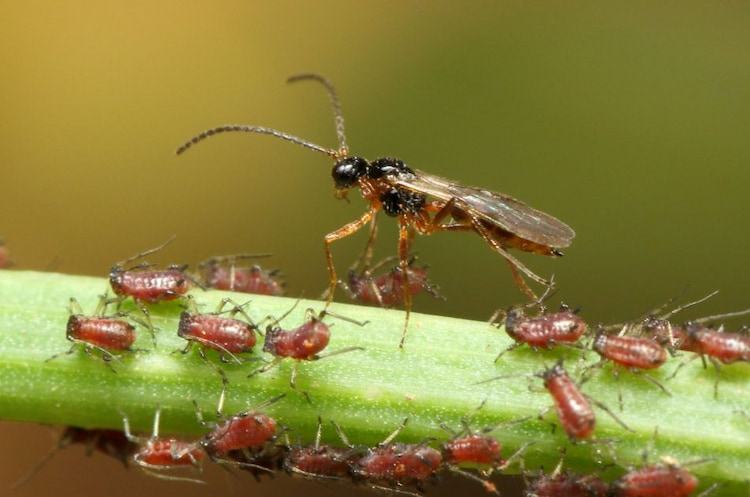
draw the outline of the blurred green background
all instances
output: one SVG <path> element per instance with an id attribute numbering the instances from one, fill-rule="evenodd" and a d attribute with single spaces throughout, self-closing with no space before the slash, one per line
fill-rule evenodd
<path id="1" fill-rule="evenodd" d="M 422 170 L 511 195 L 568 223 L 578 235 L 562 260 L 520 255 L 533 271 L 545 277 L 554 274 L 560 289 L 557 299 L 580 307 L 586 320 L 611 322 L 634 318 L 691 284 L 687 299 L 718 289 L 722 293 L 689 315 L 704 315 L 750 307 L 747 255 L 750 241 L 746 218 L 750 208 L 750 5 L 746 2 L 631 2 L 627 4 L 527 2 L 384 1 L 258 2 L 4 2 L 0 22 L 0 231 L 19 268 L 104 275 L 112 264 L 177 234 L 177 241 L 152 260 L 168 263 L 197 262 L 213 255 L 243 252 L 274 252 L 269 265 L 284 270 L 290 295 L 316 295 L 328 284 L 321 237 L 363 213 L 364 203 L 354 194 L 350 203 L 334 200 L 329 159 L 270 137 L 240 134 L 215 137 L 178 159 L 175 148 L 200 130 L 229 122 L 270 126 L 326 146 L 336 147 L 331 107 L 322 89 L 313 83 L 283 84 L 289 74 L 311 71 L 323 73 L 339 90 L 352 153 L 372 158 L 391 154 Z M 441 234 L 417 239 L 415 246 L 448 301 L 417 300 L 415 310 L 485 320 L 496 307 L 523 301 L 503 261 L 472 234 Z M 59 493 L 65 463 L 101 468 L 106 480 L 94 483 L 87 474 L 65 478 L 72 491 L 126 495 L 135 488 L 113 461 L 83 460 L 79 450 L 70 450 L 14 496 Z M 4 425 L 0 488 L 24 474 L 54 443 L 43 429 Z M 316 490 L 333 495 L 342 489 L 285 482 L 257 487 L 247 477 L 233 491 L 280 493 Z M 365 243 L 364 233 L 334 244 L 334 259 L 342 273 Z M 207 490 L 137 477 L 145 490 L 201 496 Z M 395 253 L 396 236 L 392 220 L 383 218 L 378 255 Z M 31 445 L 22 458 L 17 447 Z"/>

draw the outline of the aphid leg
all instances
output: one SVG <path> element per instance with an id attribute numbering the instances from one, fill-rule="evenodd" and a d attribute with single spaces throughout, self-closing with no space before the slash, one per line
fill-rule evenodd
<path id="1" fill-rule="evenodd" d="M 310 356 L 307 360 L 310 361 L 315 361 L 343 353 L 359 350 L 365 350 L 365 348 L 360 346 L 353 346 L 340 349 L 324 354 Z M 296 387 L 295 383 L 299 365 L 301 361 L 296 360 L 293 366 L 290 379 L 290 387 L 304 395 L 307 401 L 311 404 L 311 399 L 308 393 Z"/>
<path id="2" fill-rule="evenodd" d="M 228 386 L 229 381 L 224 371 L 219 366 L 215 364 L 206 357 L 204 349 L 199 349 L 199 355 L 203 360 L 207 364 L 213 368 L 221 378 L 222 382 L 222 389 L 219 398 L 217 409 L 217 413 L 220 414 L 222 413 Z"/>
<path id="3" fill-rule="evenodd" d="M 482 485 L 487 492 L 493 493 L 499 496 L 500 492 L 497 490 L 496 485 L 487 479 L 481 477 L 475 474 L 452 465 L 448 465 L 447 467 L 450 471 L 454 473 L 475 481 Z"/>
<path id="4" fill-rule="evenodd" d="M 365 350 L 365 348 L 360 346 L 350 346 L 352 347 L 347 347 L 333 351 L 323 354 L 311 356 L 308 360 L 315 361 L 325 358 L 344 353 L 361 350 Z"/>
<path id="5" fill-rule="evenodd" d="M 111 363 L 112 359 L 120 363 L 119 358 L 108 351 L 102 348 L 85 342 L 81 342 L 85 354 L 90 357 L 95 359 L 99 359 L 98 357 L 92 354 L 92 349 L 97 350 L 102 354 L 101 359 L 104 365 L 108 367 L 113 373 L 117 374 L 117 372 Z"/>
<path id="6" fill-rule="evenodd" d="M 325 309 L 329 306 L 333 300 L 335 291 L 338 281 L 336 271 L 333 262 L 332 255 L 330 251 L 330 244 L 354 233 L 360 229 L 366 224 L 371 221 L 377 212 L 375 208 L 371 208 L 358 219 L 349 223 L 338 229 L 328 234 L 324 238 L 324 244 L 326 260 L 329 273 L 329 286 Z"/>
<path id="7" fill-rule="evenodd" d="M 308 392 L 300 389 L 296 385 L 296 378 L 298 371 L 299 361 L 295 361 L 292 370 L 290 377 L 290 381 L 289 383 L 291 388 L 304 396 L 308 403 L 312 404 L 310 396 Z"/>
<path id="8" fill-rule="evenodd" d="M 250 372 L 247 376 L 247 379 L 257 374 L 263 373 L 271 369 L 279 364 L 285 357 L 277 357 L 263 366 L 255 370 Z"/>
<path id="9" fill-rule="evenodd" d="M 149 308 L 144 303 L 139 300 L 134 301 L 143 315 L 145 319 L 146 326 L 149 331 L 151 335 L 154 350 L 157 348 L 157 344 L 156 340 L 155 329 L 151 320 Z M 120 302 L 125 299 L 121 299 Z"/>
<path id="10" fill-rule="evenodd" d="M 664 385 L 655 378 L 639 369 L 635 368 L 630 368 L 629 371 L 633 373 L 638 375 L 651 383 L 660 389 L 669 396 L 672 396 L 671 392 L 668 391 Z"/>
<path id="11" fill-rule="evenodd" d="M 590 402 L 606 412 L 621 426 L 629 432 L 634 433 L 634 431 L 630 428 L 611 411 L 608 406 L 584 394 L 584 395 Z"/>
<path id="12" fill-rule="evenodd" d="M 554 434 L 557 428 L 557 424 L 545 419 L 544 417 L 552 408 L 552 406 L 548 406 L 541 411 L 539 412 L 538 416 L 537 416 L 539 420 L 550 425 L 551 425 L 552 429 L 551 430 L 551 434 Z"/>
<path id="13" fill-rule="evenodd" d="M 524 342 L 514 342 L 514 343 L 510 345 L 499 353 L 494 362 L 498 361 L 502 355 L 523 345 L 524 345 Z"/>
<path id="14" fill-rule="evenodd" d="M 523 461 L 522 456 L 525 451 L 531 446 L 536 444 L 538 442 L 532 441 L 523 443 L 519 449 L 515 452 L 506 460 L 500 465 L 499 465 L 497 469 L 501 470 L 501 471 L 505 469 L 518 459 L 518 460 Z"/>
<path id="15" fill-rule="evenodd" d="M 359 326 L 364 326 L 370 322 L 366 320 L 362 321 L 356 320 L 340 314 L 329 311 L 325 309 L 320 312 L 316 317 L 313 309 L 308 309 L 306 312 L 306 320 L 314 319 L 321 320 L 326 316 L 330 316 Z"/>
<path id="16" fill-rule="evenodd" d="M 127 415 L 120 409 L 118 409 L 123 421 L 123 432 L 127 440 L 132 443 L 139 444 L 143 443 L 147 440 L 142 437 L 139 437 L 132 434 L 130 428 L 129 419 Z M 157 413 L 160 411 L 157 409 Z"/>
<path id="17" fill-rule="evenodd" d="M 356 447 L 351 443 L 343 430 L 340 425 L 338 425 L 334 420 L 330 420 L 343 444 L 350 449 L 356 449 Z"/>
<path id="18" fill-rule="evenodd" d="M 711 485 L 705 490 L 696 496 L 697 497 L 706 497 L 714 492 L 714 491 L 722 486 L 720 483 L 715 483 Z"/>

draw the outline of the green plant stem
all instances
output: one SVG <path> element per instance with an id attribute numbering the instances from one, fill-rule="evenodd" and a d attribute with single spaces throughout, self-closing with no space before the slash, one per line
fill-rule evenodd
<path id="1" fill-rule="evenodd" d="M 324 440 L 332 444 L 338 441 L 329 421 L 340 424 L 354 444 L 375 445 L 408 418 L 408 425 L 398 439 L 413 443 L 432 436 L 440 441 L 451 437 L 439 423 L 460 429 L 462 418 L 468 415 L 472 428 L 478 429 L 529 416 L 526 421 L 493 431 L 507 457 L 525 442 L 536 442 L 524 455 L 525 468 L 554 467 L 564 446 L 566 465 L 580 472 L 602 471 L 609 480 L 621 475 L 625 465 L 638 463 L 657 426 L 659 434 L 647 456 L 652 463 L 667 455 L 683 462 L 709 458 L 713 461 L 690 466 L 704 486 L 717 481 L 723 484 L 716 495 L 730 495 L 745 488 L 750 469 L 750 369 L 746 363 L 722 367 L 718 400 L 713 397 L 714 370 L 692 360 L 674 379 L 667 379 L 683 358 L 674 359 L 653 374 L 673 395 L 669 396 L 643 379 L 624 371 L 617 382 L 609 365 L 595 371 L 582 388 L 589 396 L 609 406 L 635 433 L 628 432 L 598 408 L 596 438 L 619 440 L 605 445 L 571 445 L 563 431 L 537 419 L 538 412 L 551 405 L 551 398 L 542 388 L 541 380 L 530 376 L 555 362 L 563 354 L 570 372 L 581 366 L 579 349 L 537 353 L 524 347 L 507 353 L 495 364 L 497 353 L 512 343 L 504 331 L 486 323 L 413 313 L 405 350 L 398 347 L 404 319 L 403 311 L 334 303 L 330 309 L 349 318 L 370 321 L 364 328 L 330 317 L 332 336 L 328 352 L 357 345 L 366 349 L 299 364 L 298 387 L 310 393 L 311 403 L 288 385 L 294 361 L 286 360 L 270 371 L 246 378 L 263 363 L 221 364 L 229 379 L 225 413 L 241 412 L 284 392 L 287 397 L 264 410 L 290 429 L 291 439 L 307 442 L 313 440 L 319 415 L 324 421 Z M 144 349 L 112 363 L 117 373 L 79 351 L 45 362 L 50 357 L 71 347 L 65 336 L 69 298 L 76 297 L 85 312 L 92 312 L 108 285 L 105 279 L 47 273 L 2 271 L 0 280 L 0 419 L 99 428 L 122 428 L 121 410 L 128 415 L 134 429 L 149 433 L 156 407 L 162 407 L 162 432 L 197 437 L 206 431 L 195 419 L 194 399 L 208 415 L 215 410 L 222 384 L 218 375 L 193 350 L 189 354 L 173 353 L 186 345 L 175 333 L 182 306 L 174 302 L 151 306 L 158 347 L 153 350 L 148 332 L 139 325 L 136 347 Z M 295 304 L 295 299 L 196 290 L 193 294 L 206 313 L 214 310 L 221 297 L 252 300 L 246 310 L 255 320 L 282 314 Z M 322 309 L 322 302 L 302 301 L 282 324 L 286 329 L 300 325 L 306 308 Z M 258 344 L 252 356 L 270 360 Z M 544 417 L 558 426 L 554 409 Z M 500 375 L 510 375 L 495 382 L 478 383 Z M 624 409 L 618 410 L 618 393 L 621 389 Z M 594 353 L 587 352 L 587 362 L 595 362 Z M 211 350 L 208 358 L 218 362 Z M 474 411 L 485 400 L 484 408 Z"/>

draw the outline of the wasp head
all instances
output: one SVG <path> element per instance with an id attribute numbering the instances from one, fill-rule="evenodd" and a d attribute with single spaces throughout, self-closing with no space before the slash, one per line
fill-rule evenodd
<path id="1" fill-rule="evenodd" d="M 346 157 L 336 162 L 333 167 L 332 174 L 335 186 L 337 190 L 345 190 L 354 186 L 362 176 L 366 175 L 370 164 L 364 158 L 358 157 Z"/>

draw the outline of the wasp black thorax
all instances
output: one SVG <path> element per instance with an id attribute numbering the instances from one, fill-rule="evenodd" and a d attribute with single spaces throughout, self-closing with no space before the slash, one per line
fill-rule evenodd
<path id="1" fill-rule="evenodd" d="M 360 179 L 374 181 L 377 185 L 374 189 L 385 213 L 391 216 L 397 216 L 403 213 L 417 213 L 423 208 L 426 202 L 426 197 L 422 194 L 393 185 L 386 180 L 390 178 L 410 178 L 415 176 L 414 171 L 405 165 L 403 161 L 393 158 L 381 158 L 370 162 L 360 157 L 347 157 L 335 163 L 332 173 L 335 185 L 338 190 L 344 190 L 356 186 Z"/>

